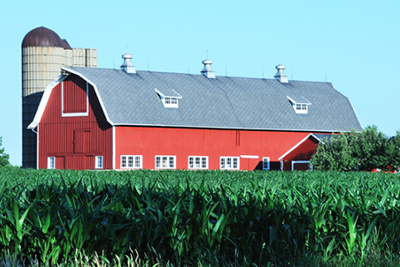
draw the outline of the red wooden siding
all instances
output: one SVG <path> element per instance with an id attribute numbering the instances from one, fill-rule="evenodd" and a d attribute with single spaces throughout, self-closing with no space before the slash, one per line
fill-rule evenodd
<path id="1" fill-rule="evenodd" d="M 70 76 L 63 81 L 63 85 L 65 89 L 63 93 L 63 109 L 64 113 L 79 113 L 86 112 L 87 107 L 86 86 L 86 82 L 81 79 L 75 79 Z"/>
<path id="2" fill-rule="evenodd" d="M 202 129 L 170 128 L 117 126 L 115 130 L 116 154 L 116 169 L 121 168 L 121 155 L 143 155 L 143 169 L 155 169 L 155 155 L 169 155 L 176 156 L 176 169 L 188 169 L 188 156 L 208 156 L 209 165 L 209 169 L 220 169 L 220 156 L 240 157 L 240 169 L 247 170 L 262 169 L 262 164 L 263 157 L 270 157 L 271 165 L 271 169 L 280 169 L 280 164 L 279 157 L 281 156 L 309 134 L 305 132 L 292 132 L 250 131 L 236 130 Z M 240 156 L 258 156 L 257 159 L 245 157 Z M 309 149 L 305 145 L 303 149 Z"/>
<path id="3" fill-rule="evenodd" d="M 61 91 L 61 82 L 53 89 L 46 107 L 38 127 L 39 153 L 39 168 L 47 168 L 47 157 L 56 157 L 55 167 L 58 169 L 94 169 L 95 163 L 95 156 L 103 156 L 103 169 L 112 169 L 112 128 L 106 121 L 106 120 L 92 86 L 89 86 L 89 110 L 87 116 L 69 117 L 62 117 L 62 108 L 61 104 L 62 96 L 64 99 L 64 108 L 67 107 L 70 112 L 81 112 L 84 105 L 86 112 L 86 83 L 78 77 L 70 75 L 63 83 L 63 96 Z"/>
<path id="4" fill-rule="evenodd" d="M 315 152 L 317 148 L 318 143 L 320 143 L 313 137 L 311 136 L 289 153 L 282 159 L 283 163 L 283 170 L 290 171 L 292 167 L 292 161 L 303 160 L 309 160 Z M 299 170 L 303 170 L 308 169 L 309 164 L 301 163 L 297 163 L 296 169 Z"/>

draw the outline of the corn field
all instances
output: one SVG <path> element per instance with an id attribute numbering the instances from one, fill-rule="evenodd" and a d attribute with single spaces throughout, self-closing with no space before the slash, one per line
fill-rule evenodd
<path id="1" fill-rule="evenodd" d="M 77 251 L 86 255 L 99 255 L 111 262 L 115 257 L 129 261 L 131 251 L 136 251 L 146 266 L 300 266 L 299 259 L 317 259 L 324 265 L 344 258 L 352 264 L 368 264 L 377 259 L 379 265 L 389 262 L 398 263 L 400 248 L 400 175 L 394 174 L 356 172 L 270 172 L 188 171 L 136 171 L 118 172 L 27 170 L 4 168 L 0 171 L 0 258 L 15 254 L 23 264 L 35 259 L 39 265 L 47 266 L 66 263 L 75 258 Z"/>

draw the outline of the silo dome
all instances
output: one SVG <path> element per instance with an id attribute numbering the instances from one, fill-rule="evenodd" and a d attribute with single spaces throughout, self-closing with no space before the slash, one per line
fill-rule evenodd
<path id="1" fill-rule="evenodd" d="M 26 34 L 22 42 L 22 48 L 27 47 L 63 47 L 63 42 L 57 33 L 47 28 L 43 27 L 39 27 L 32 30 Z"/>

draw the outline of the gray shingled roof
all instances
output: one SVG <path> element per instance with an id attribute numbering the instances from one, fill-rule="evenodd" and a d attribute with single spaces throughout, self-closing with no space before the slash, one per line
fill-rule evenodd
<path id="1" fill-rule="evenodd" d="M 214 79 L 209 79 L 201 75 L 144 71 L 137 71 L 137 74 L 128 74 L 121 70 L 113 69 L 65 67 L 63 69 L 80 75 L 96 85 L 100 100 L 112 125 L 144 125 L 178 127 L 250 129 L 279 130 L 320 131 L 325 132 L 355 130 L 361 131 L 362 127 L 348 98 L 334 89 L 331 83 L 321 82 L 290 81 L 286 85 L 274 79 L 247 78 L 218 76 Z M 154 88 L 167 95 L 173 90 L 183 97 L 179 101 L 179 108 L 164 108 Z M 296 114 L 287 97 L 302 103 L 311 103 L 308 110 L 308 114 Z"/>

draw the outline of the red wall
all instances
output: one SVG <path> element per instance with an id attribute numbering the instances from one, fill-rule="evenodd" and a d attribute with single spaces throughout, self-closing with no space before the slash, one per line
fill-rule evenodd
<path id="1" fill-rule="evenodd" d="M 292 170 L 292 164 L 291 166 L 292 161 L 297 160 L 309 160 L 315 152 L 317 148 L 318 142 L 314 137 L 310 137 L 307 139 L 292 151 L 285 156 L 282 160 L 283 160 L 283 170 L 289 171 Z M 305 170 L 309 168 L 309 164 L 304 164 L 304 166 L 298 168 Z"/>
<path id="2" fill-rule="evenodd" d="M 86 82 L 75 76 L 71 75 L 63 81 L 63 95 L 60 82 L 52 91 L 48 102 L 38 127 L 39 155 L 39 168 L 47 168 L 47 157 L 56 157 L 56 169 L 93 169 L 95 165 L 94 156 L 103 156 L 104 164 L 103 169 L 112 169 L 112 128 L 106 121 L 95 93 L 93 87 L 89 85 L 89 108 L 87 116 L 62 117 L 62 101 L 64 104 L 64 112 L 86 112 Z"/>
<path id="3" fill-rule="evenodd" d="M 264 157 L 270 157 L 271 165 L 271 169 L 280 169 L 280 161 L 277 159 L 280 157 L 309 134 L 305 132 L 279 132 L 231 130 L 170 128 L 117 126 L 115 130 L 116 138 L 116 169 L 120 169 L 120 155 L 143 155 L 143 169 L 155 169 L 155 155 L 171 155 L 176 156 L 176 169 L 188 169 L 188 156 L 209 156 L 209 169 L 220 169 L 220 156 L 232 156 L 239 157 L 243 155 L 259 156 L 259 159 L 240 158 L 240 169 L 245 170 L 253 170 L 257 168 L 262 168 L 260 164 Z"/>

